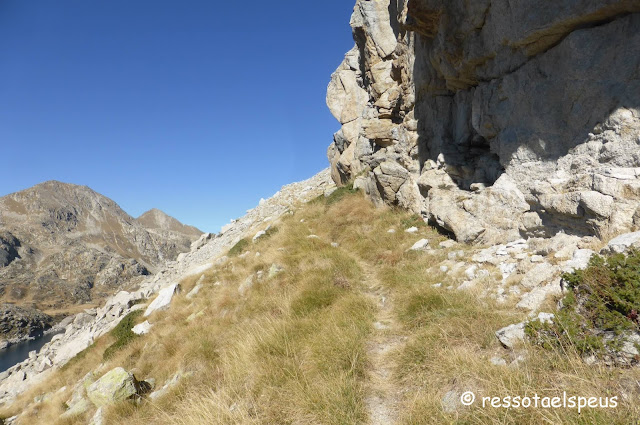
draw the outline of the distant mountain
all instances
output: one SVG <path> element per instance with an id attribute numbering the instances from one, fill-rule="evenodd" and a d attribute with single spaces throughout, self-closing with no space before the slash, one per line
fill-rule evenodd
<path id="1" fill-rule="evenodd" d="M 135 284 L 140 277 L 153 272 L 166 261 L 175 259 L 179 253 L 189 251 L 191 242 L 199 237 L 201 232 L 193 227 L 187 226 L 157 210 L 152 210 L 136 220 L 125 212 L 112 200 L 87 187 L 53 181 L 49 181 L 0 198 L 0 301 L 30 306 L 49 313 L 64 314 L 72 310 L 74 304 L 96 303 L 125 285 Z"/>
<path id="2" fill-rule="evenodd" d="M 203 232 L 195 227 L 183 224 L 176 219 L 168 215 L 162 211 L 155 208 L 144 213 L 136 219 L 138 223 L 151 232 L 162 234 L 169 232 L 175 235 L 182 235 L 191 240 L 199 238 Z"/>

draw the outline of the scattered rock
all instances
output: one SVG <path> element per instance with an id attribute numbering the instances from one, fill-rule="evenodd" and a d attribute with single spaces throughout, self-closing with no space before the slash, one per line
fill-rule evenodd
<path id="1" fill-rule="evenodd" d="M 284 268 L 274 263 L 271 266 L 268 273 L 268 278 L 270 279 L 274 277 L 278 274 L 284 271 Z"/>
<path id="2" fill-rule="evenodd" d="M 147 308 L 144 314 L 144 318 L 148 316 L 154 312 L 163 310 L 169 307 L 174 295 L 180 293 L 181 288 L 179 284 L 172 284 L 160 290 L 156 298 Z"/>
<path id="3" fill-rule="evenodd" d="M 429 246 L 429 240 L 427 239 L 420 239 L 420 240 L 413 244 L 413 245 L 410 249 L 410 250 L 415 251 L 425 251 L 430 249 Z"/>
<path id="4" fill-rule="evenodd" d="M 191 299 L 195 297 L 198 294 L 202 287 L 205 276 L 203 275 L 197 280 L 196 284 L 192 290 L 188 293 L 186 297 L 187 299 Z"/>
<path id="5" fill-rule="evenodd" d="M 461 404 L 460 399 L 461 395 L 458 391 L 450 390 L 444 396 L 441 403 L 443 409 L 445 413 L 454 413 L 460 408 Z"/>
<path id="6" fill-rule="evenodd" d="M 509 349 L 513 349 L 515 345 L 519 342 L 524 340 L 525 335 L 524 331 L 525 325 L 525 322 L 510 325 L 501 329 L 496 332 L 497 337 L 504 347 Z"/>
<path id="7" fill-rule="evenodd" d="M 490 359 L 490 363 L 496 366 L 506 366 L 507 364 L 506 360 L 503 359 L 503 358 L 495 356 Z"/>
<path id="8" fill-rule="evenodd" d="M 478 269 L 479 268 L 475 265 L 472 265 L 466 269 L 464 273 L 467 278 L 467 279 L 472 280 L 476 277 L 476 273 Z"/>
<path id="9" fill-rule="evenodd" d="M 550 264 L 545 262 L 536 265 L 536 266 L 526 273 L 521 282 L 521 285 L 527 288 L 533 288 L 537 287 L 544 282 L 551 280 L 558 271 L 556 267 Z"/>

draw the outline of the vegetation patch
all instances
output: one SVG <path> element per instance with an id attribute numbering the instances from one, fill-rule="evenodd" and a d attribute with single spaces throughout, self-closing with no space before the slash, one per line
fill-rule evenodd
<path id="1" fill-rule="evenodd" d="M 249 245 L 249 240 L 245 238 L 243 238 L 238 241 L 228 252 L 228 257 L 233 257 L 237 256 L 241 254 L 246 250 Z"/>
<path id="2" fill-rule="evenodd" d="M 615 254 L 605 258 L 597 255 L 593 256 L 587 268 L 562 275 L 568 289 L 562 301 L 562 307 L 552 322 L 543 324 L 539 320 L 527 324 L 526 333 L 534 342 L 546 348 L 575 349 L 581 355 L 595 355 L 601 357 L 616 354 L 625 342 L 627 336 L 640 330 L 638 316 L 640 309 L 640 251 L 634 250 L 627 255 Z"/>
<path id="3" fill-rule="evenodd" d="M 114 353 L 128 345 L 132 340 L 138 337 L 131 329 L 137 324 L 138 317 L 142 314 L 141 309 L 127 314 L 114 329 L 110 331 L 110 335 L 115 338 L 115 342 L 105 349 L 103 356 L 104 361 L 110 359 Z"/>

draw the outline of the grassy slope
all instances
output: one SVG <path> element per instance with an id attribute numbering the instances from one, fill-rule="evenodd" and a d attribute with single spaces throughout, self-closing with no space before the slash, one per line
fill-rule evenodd
<path id="1" fill-rule="evenodd" d="M 135 339 L 107 360 L 100 373 L 119 365 L 134 371 L 138 378 L 154 377 L 160 385 L 178 370 L 194 372 L 159 401 L 139 404 L 123 403 L 108 409 L 108 424 L 341 424 L 384 423 L 386 417 L 404 424 L 454 423 L 459 424 L 627 424 L 640 415 L 636 401 L 620 399 L 622 388 L 632 393 L 639 375 L 637 370 L 620 370 L 584 365 L 575 354 L 545 351 L 533 346 L 517 367 L 493 366 L 488 360 L 496 354 L 510 360 L 495 338 L 494 330 L 525 318 L 514 311 L 513 304 L 497 305 L 477 297 L 477 293 L 444 289 L 454 276 L 438 271 L 438 263 L 446 258 L 448 249 L 422 253 L 405 251 L 419 238 L 428 237 L 433 247 L 444 238 L 424 226 L 416 236 L 401 231 L 418 222 L 405 212 L 373 208 L 358 194 L 348 194 L 335 202 L 323 200 L 310 203 L 278 224 L 279 232 L 248 246 L 251 254 L 216 267 L 206 274 L 204 287 L 193 301 L 179 296 L 168 311 L 157 313 L 149 320 L 156 325 L 149 335 Z M 586 409 L 579 415 L 576 410 L 466 408 L 450 414 L 443 411 L 442 398 L 448 392 L 473 390 L 480 396 L 550 395 L 619 396 L 620 406 L 616 409 Z M 113 342 L 108 335 L 44 385 L 21 398 L 23 404 L 35 395 L 67 385 L 68 389 L 30 410 L 30 423 L 54 423 L 75 382 L 102 362 L 102 352 Z M 238 286 L 258 270 L 265 273 L 243 297 L 238 294 Z M 282 266 L 285 271 L 272 278 L 266 277 L 273 262 Z M 89 415 L 56 423 L 86 423 Z M 195 283 L 195 278 L 182 282 L 186 293 Z M 196 312 L 204 313 L 192 321 L 186 319 Z M 444 288 L 430 286 L 441 281 Z"/>

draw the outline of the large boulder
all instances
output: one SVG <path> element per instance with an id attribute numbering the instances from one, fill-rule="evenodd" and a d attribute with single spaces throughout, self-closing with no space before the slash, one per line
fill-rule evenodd
<path id="1" fill-rule="evenodd" d="M 87 397 L 95 406 L 99 407 L 111 404 L 131 398 L 138 394 L 139 384 L 134 375 L 127 371 L 121 367 L 116 367 L 107 373 L 87 388 Z"/>

